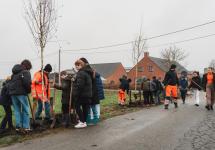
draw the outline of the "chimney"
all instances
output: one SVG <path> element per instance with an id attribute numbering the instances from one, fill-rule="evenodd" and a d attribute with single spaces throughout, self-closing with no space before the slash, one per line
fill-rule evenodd
<path id="1" fill-rule="evenodd" d="M 149 52 L 147 51 L 145 52 L 144 53 L 144 57 L 149 57 Z"/>

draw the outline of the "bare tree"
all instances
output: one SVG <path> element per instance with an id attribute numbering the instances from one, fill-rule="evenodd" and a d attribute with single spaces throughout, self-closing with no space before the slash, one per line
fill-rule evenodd
<path id="1" fill-rule="evenodd" d="M 140 29 L 140 34 L 138 35 L 133 43 L 132 56 L 132 60 L 134 65 L 136 65 L 135 68 L 135 82 L 134 80 L 135 86 L 135 91 L 137 88 L 137 82 L 136 82 L 138 74 L 138 63 L 142 57 L 144 53 L 145 50 L 147 50 L 147 46 L 146 42 L 147 42 L 144 38 Z"/>
<path id="2" fill-rule="evenodd" d="M 211 61 L 209 66 L 213 68 L 214 70 L 215 68 L 215 59 L 211 60 Z"/>
<path id="3" fill-rule="evenodd" d="M 180 62 L 187 58 L 188 54 L 183 50 L 179 48 L 178 48 L 175 46 L 172 47 L 171 45 L 169 48 L 165 49 L 162 51 L 161 52 L 161 57 L 166 60 L 166 64 L 169 68 L 171 64 L 175 62 Z"/>
<path id="4" fill-rule="evenodd" d="M 33 37 L 35 43 L 40 49 L 41 64 L 42 78 L 42 92 L 44 97 L 44 75 L 43 71 L 44 61 L 44 52 L 46 45 L 48 41 L 56 31 L 56 24 L 57 16 L 57 12 L 55 8 L 55 0 L 26 0 L 25 2 L 24 0 L 25 17 L 27 24 Z"/>

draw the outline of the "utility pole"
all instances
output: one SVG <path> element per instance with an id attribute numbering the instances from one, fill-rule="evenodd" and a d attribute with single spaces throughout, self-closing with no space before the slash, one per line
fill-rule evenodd
<path id="1" fill-rule="evenodd" d="M 59 49 L 59 58 L 58 62 L 59 60 L 59 66 L 58 67 L 59 71 L 58 69 L 59 75 L 59 79 L 58 77 L 59 83 L 60 86 L 61 84 L 61 79 L 60 75 L 61 71 L 61 46 Z"/>

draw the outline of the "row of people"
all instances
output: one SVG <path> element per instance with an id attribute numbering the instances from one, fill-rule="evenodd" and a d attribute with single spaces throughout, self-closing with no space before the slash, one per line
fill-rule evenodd
<path id="1" fill-rule="evenodd" d="M 96 71 L 91 68 L 86 58 L 79 58 L 75 63 L 76 71 L 77 69 L 76 75 L 71 77 L 71 75 L 65 71 L 61 73 L 62 84 L 57 84 L 49 79 L 49 75 L 52 71 L 52 66 L 48 64 L 41 70 L 35 73 L 32 81 L 30 71 L 32 67 L 31 62 L 27 60 L 22 61 L 21 64 L 16 64 L 12 69 L 12 76 L 4 82 L 3 87 L 1 91 L 0 104 L 3 105 L 6 114 L 4 118 L 1 123 L 0 129 L 4 131 L 8 122 L 9 129 L 13 129 L 11 105 L 14 107 L 15 122 L 16 120 L 15 127 L 17 131 L 28 132 L 31 130 L 30 125 L 30 117 L 29 108 L 31 104 L 30 100 L 28 95 L 31 93 L 33 100 L 33 111 L 32 116 L 36 119 L 41 119 L 41 113 L 44 108 L 45 114 L 45 119 L 50 121 L 51 117 L 51 104 L 50 106 L 51 93 L 50 88 L 52 83 L 54 88 L 62 90 L 61 102 L 62 102 L 63 123 L 67 128 L 70 123 L 70 118 L 69 118 L 71 110 L 72 109 L 77 112 L 79 121 L 75 128 L 82 128 L 87 126 L 87 124 L 95 124 L 99 121 L 100 115 L 100 100 L 104 99 L 104 94 L 102 82 L 100 76 Z"/>

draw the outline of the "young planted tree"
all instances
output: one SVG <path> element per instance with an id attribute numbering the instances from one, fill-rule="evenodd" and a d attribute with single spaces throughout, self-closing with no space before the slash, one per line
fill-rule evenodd
<path id="1" fill-rule="evenodd" d="M 144 38 L 140 30 L 140 34 L 137 37 L 133 43 L 132 55 L 132 59 L 133 63 L 135 66 L 135 82 L 134 80 L 135 86 L 135 92 L 137 88 L 137 84 L 138 70 L 138 63 L 142 57 L 144 53 L 145 50 L 147 50 L 146 40 Z"/>
<path id="2" fill-rule="evenodd" d="M 44 51 L 48 41 L 54 35 L 56 31 L 56 25 L 57 15 L 55 5 L 55 0 L 25 0 L 24 3 L 25 15 L 25 19 L 32 35 L 35 43 L 39 48 L 40 50 L 41 65 L 42 77 L 42 88 L 43 98 L 44 96 L 44 75 L 43 71 L 44 63 Z"/>
<path id="3" fill-rule="evenodd" d="M 169 48 L 165 49 L 162 51 L 161 52 L 161 57 L 166 60 L 166 64 L 168 68 L 170 67 L 172 63 L 176 62 L 180 62 L 184 60 L 188 55 L 185 51 L 181 49 L 176 47 L 177 46 L 170 46 Z"/>

